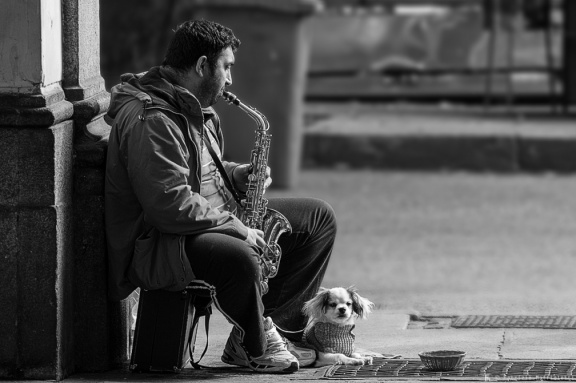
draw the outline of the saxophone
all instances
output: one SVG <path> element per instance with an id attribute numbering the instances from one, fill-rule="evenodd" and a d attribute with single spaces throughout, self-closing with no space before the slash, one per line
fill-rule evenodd
<path id="1" fill-rule="evenodd" d="M 290 224 L 284 215 L 277 211 L 267 207 L 268 200 L 264 198 L 266 174 L 271 137 L 268 133 L 269 124 L 265 116 L 254 108 L 243 103 L 232 93 L 224 91 L 222 96 L 231 105 L 236 105 L 257 123 L 255 146 L 251 153 L 250 163 L 252 171 L 248 178 L 248 186 L 243 206 L 239 207 L 238 217 L 247 227 L 263 231 L 266 244 L 259 259 L 262 274 L 261 283 L 263 296 L 268 292 L 268 280 L 277 274 L 282 253 L 281 249 L 277 242 L 282 233 L 290 233 L 292 229 Z"/>

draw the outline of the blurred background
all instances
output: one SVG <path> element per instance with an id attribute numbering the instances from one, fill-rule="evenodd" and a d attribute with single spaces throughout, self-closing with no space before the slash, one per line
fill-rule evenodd
<path id="1" fill-rule="evenodd" d="M 349 110 L 351 102 L 363 105 L 392 106 L 404 103 L 426 110 L 460 110 L 462 106 L 483 108 L 485 112 L 507 110 L 513 118 L 539 112 L 568 115 L 576 93 L 576 58 L 575 6 L 573 2 L 558 0 L 295 0 L 288 1 L 230 0 L 205 1 L 191 0 L 129 0 L 120 2 L 101 0 L 101 71 L 108 89 L 117 83 L 122 73 L 144 71 L 161 62 L 175 26 L 186 20 L 197 18 L 212 19 L 232 28 L 243 43 L 237 54 L 231 90 L 245 102 L 256 107 L 269 118 L 273 136 L 271 164 L 276 170 L 275 187 L 288 188 L 296 185 L 301 164 L 318 164 L 318 158 L 308 159 L 306 152 L 305 129 L 336 111 Z M 249 133 L 252 122 L 219 103 L 216 107 L 224 121 L 232 121 L 243 133 L 225 129 L 225 139 L 236 143 L 227 147 L 224 156 L 231 160 L 247 162 L 253 141 Z"/>
<path id="2" fill-rule="evenodd" d="M 386 100 L 392 98 L 442 98 L 465 95 L 476 100 L 489 96 L 486 91 L 503 91 L 502 86 L 513 84 L 521 99 L 525 92 L 542 100 L 561 96 L 563 84 L 569 76 L 564 70 L 568 58 L 562 53 L 567 52 L 565 34 L 567 26 L 565 20 L 572 13 L 569 1 L 555 0 L 325 0 L 301 20 L 310 51 L 307 75 L 306 100 L 361 99 Z M 119 75 L 125 72 L 143 71 L 161 62 L 173 28 L 182 21 L 205 16 L 204 10 L 209 2 L 180 0 L 128 0 L 120 2 L 101 0 L 101 36 L 102 44 L 101 70 L 108 88 L 118 82 Z M 278 18 L 280 13 L 290 13 L 287 6 L 261 5 L 267 2 L 247 1 L 227 1 L 238 9 L 254 14 L 265 10 L 269 19 Z M 409 87 L 409 95 L 392 91 L 381 82 Z M 242 60 L 242 51 L 254 36 L 243 35 L 240 29 L 236 34 L 246 42 L 239 53 Z M 500 76 L 493 84 L 498 89 L 490 89 L 485 77 Z M 313 1 L 285 1 L 296 9 L 303 4 Z M 449 84 L 451 96 L 439 84 Z M 216 7 L 210 15 L 216 15 L 223 9 Z M 435 86 L 434 90 L 419 88 L 425 85 Z M 262 33 L 275 34 L 273 27 Z"/>
<path id="3" fill-rule="evenodd" d="M 108 89 L 117 83 L 122 72 L 141 72 L 161 62 L 174 27 L 185 20 L 202 17 L 229 25 L 243 42 L 236 55 L 231 91 L 269 117 L 273 136 L 270 162 L 275 186 L 269 196 L 310 196 L 325 199 L 334 207 L 339 220 L 339 235 L 324 285 L 356 285 L 382 309 L 433 313 L 576 313 L 571 301 L 576 284 L 574 280 L 576 216 L 575 212 L 576 131 L 572 106 L 576 95 L 576 2 L 568 0 L 370 0 L 283 1 L 101 0 L 101 71 Z M 227 159 L 247 162 L 253 143 L 253 122 L 221 102 L 216 106 L 224 123 Z"/>

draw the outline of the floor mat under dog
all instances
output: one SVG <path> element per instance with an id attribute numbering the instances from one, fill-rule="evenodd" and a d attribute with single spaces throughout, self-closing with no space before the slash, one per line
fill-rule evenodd
<path id="1" fill-rule="evenodd" d="M 451 323 L 451 327 L 458 328 L 539 328 L 562 329 L 576 329 L 576 316 L 518 316 L 496 315 L 468 315 L 456 317 Z"/>
<path id="2" fill-rule="evenodd" d="M 335 365 L 326 369 L 321 378 L 325 379 L 346 380 L 376 379 L 385 380 L 485 380 L 498 381 L 525 380 L 553 380 L 576 381 L 576 361 L 569 360 L 464 360 L 455 370 L 446 372 L 433 372 L 426 368 L 419 359 L 394 359 L 374 358 L 373 364 L 358 366 Z"/>

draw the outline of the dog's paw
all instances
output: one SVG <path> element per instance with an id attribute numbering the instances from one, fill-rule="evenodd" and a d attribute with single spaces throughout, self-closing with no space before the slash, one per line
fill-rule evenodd
<path id="1" fill-rule="evenodd" d="M 365 365 L 372 365 L 373 363 L 373 357 L 371 356 L 366 356 L 362 357 L 363 360 Z"/>
<path id="2" fill-rule="evenodd" d="M 351 358 L 357 361 L 361 361 L 363 363 L 353 363 L 357 365 L 359 364 L 366 365 L 372 365 L 373 363 L 373 356 L 369 355 L 363 355 L 359 353 L 353 353 L 352 355 L 351 353 Z"/>
<path id="3" fill-rule="evenodd" d="M 360 365 L 371 364 L 373 359 L 369 358 L 371 363 L 367 363 L 367 358 L 360 355 L 354 355 L 349 358 L 349 363 L 347 364 L 356 365 Z"/>
<path id="4" fill-rule="evenodd" d="M 363 365 L 365 360 L 361 357 L 351 356 L 353 357 L 348 357 L 342 354 L 341 354 L 337 356 L 336 364 L 347 365 Z"/>

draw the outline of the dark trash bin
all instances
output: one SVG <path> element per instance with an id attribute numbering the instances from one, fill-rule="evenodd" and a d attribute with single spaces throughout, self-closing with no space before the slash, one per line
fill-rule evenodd
<path id="1" fill-rule="evenodd" d="M 233 85 L 229 90 L 243 102 L 257 109 L 266 116 L 270 124 L 270 132 L 272 136 L 269 160 L 269 165 L 272 169 L 273 188 L 290 188 L 296 185 L 300 166 L 303 123 L 303 103 L 308 65 L 308 41 L 305 31 L 305 18 L 323 7 L 321 2 L 312 0 L 211 0 L 191 2 L 194 18 L 202 18 L 220 23 L 232 29 L 241 42 L 241 46 L 236 55 L 236 63 L 233 70 Z M 255 143 L 255 122 L 239 109 L 221 101 L 215 106 L 222 120 L 226 145 L 224 151 L 225 159 L 244 163 L 250 161 L 250 153 Z"/>

